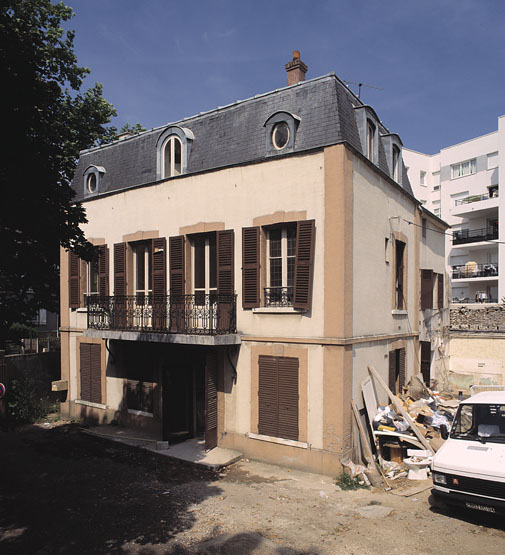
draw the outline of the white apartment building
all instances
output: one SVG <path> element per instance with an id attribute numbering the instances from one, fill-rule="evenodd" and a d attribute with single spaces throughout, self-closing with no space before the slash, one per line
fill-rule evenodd
<path id="1" fill-rule="evenodd" d="M 500 172 L 499 167 L 505 168 L 505 115 L 498 118 L 498 129 L 488 134 L 445 148 L 432 156 L 403 148 L 403 155 L 414 194 L 421 202 L 423 206 L 451 225 L 446 236 L 446 256 L 447 270 L 451 278 L 453 302 L 499 302 L 505 295 L 505 195 L 499 195 L 504 189 L 505 172 Z"/>

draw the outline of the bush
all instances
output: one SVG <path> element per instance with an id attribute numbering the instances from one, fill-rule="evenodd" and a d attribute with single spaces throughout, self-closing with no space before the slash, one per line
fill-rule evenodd
<path id="1" fill-rule="evenodd" d="M 368 486 L 361 480 L 357 477 L 353 477 L 345 472 L 343 472 L 336 480 L 336 485 L 340 487 L 343 490 L 354 490 L 362 488 L 367 488 Z"/>
<path id="2" fill-rule="evenodd" d="M 29 377 L 20 377 L 20 378 L 12 380 L 8 392 L 7 402 L 9 419 L 15 424 L 32 423 L 46 414 L 49 408 L 49 400 L 46 398 L 42 398 L 37 393 L 35 381 Z"/>

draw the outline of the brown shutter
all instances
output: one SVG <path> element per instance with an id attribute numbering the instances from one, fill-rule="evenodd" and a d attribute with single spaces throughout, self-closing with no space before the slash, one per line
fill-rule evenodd
<path id="1" fill-rule="evenodd" d="M 438 309 L 443 309 L 444 305 L 444 274 L 437 274 L 437 279 L 438 291 L 437 293 Z"/>
<path id="2" fill-rule="evenodd" d="M 158 330 L 164 330 L 166 327 L 166 321 L 167 307 L 166 302 L 167 288 L 166 255 L 166 238 L 157 238 L 152 240 L 152 306 L 153 321 L 152 322 L 153 329 Z"/>
<path id="3" fill-rule="evenodd" d="M 218 295 L 234 295 L 234 234 L 233 230 L 217 231 L 217 291 Z"/>
<path id="4" fill-rule="evenodd" d="M 126 243 L 119 243 L 114 245 L 114 296 L 126 296 Z"/>
<path id="5" fill-rule="evenodd" d="M 80 260 L 78 256 L 73 252 L 69 252 L 69 304 L 70 308 L 80 308 Z"/>
<path id="6" fill-rule="evenodd" d="M 430 378 L 431 356 L 431 341 L 420 341 L 421 349 L 421 371 L 425 383 L 429 388 L 430 382 Z"/>
<path id="7" fill-rule="evenodd" d="M 295 273 L 293 299 L 293 308 L 310 310 L 311 306 L 314 251 L 315 229 L 315 220 L 308 220 L 306 221 L 299 221 L 297 225 L 296 250 Z"/>
<path id="8" fill-rule="evenodd" d="M 80 343 L 80 399 L 82 400 L 91 401 L 91 352 L 90 348 L 91 344 L 85 343 Z"/>
<path id="9" fill-rule="evenodd" d="M 217 410 L 217 354 L 214 352 L 209 352 L 206 357 L 205 375 L 206 385 L 205 408 L 205 445 L 206 449 L 212 449 L 217 446 L 217 423 L 218 417 Z"/>
<path id="10" fill-rule="evenodd" d="M 433 309 L 433 270 L 421 270 L 421 309 Z"/>
<path id="11" fill-rule="evenodd" d="M 170 283 L 170 296 L 184 295 L 185 291 L 184 266 L 184 236 L 175 236 L 169 238 L 169 261 Z"/>
<path id="12" fill-rule="evenodd" d="M 392 350 L 394 351 L 389 351 L 389 364 L 388 385 L 390 390 L 394 393 L 396 392 L 396 351 Z"/>
<path id="13" fill-rule="evenodd" d="M 101 404 L 102 403 L 101 378 L 101 345 L 97 344 L 90 344 L 90 402 Z"/>
<path id="14" fill-rule="evenodd" d="M 244 309 L 248 309 L 255 308 L 260 306 L 260 228 L 258 227 L 242 228 L 242 305 Z"/>
<path id="15" fill-rule="evenodd" d="M 298 376 L 299 362 L 297 358 L 285 357 L 278 357 L 278 400 L 279 404 L 278 429 L 278 437 L 298 441 L 298 400 L 299 396 L 298 385 Z"/>
<path id="16" fill-rule="evenodd" d="M 402 389 L 405 385 L 406 381 L 406 352 L 404 348 L 399 349 L 399 367 L 398 371 L 399 375 L 398 382 L 399 380 L 399 385 L 398 392 L 401 393 Z"/>
<path id="17" fill-rule="evenodd" d="M 99 296 L 104 297 L 109 295 L 109 250 L 106 245 L 98 246 L 99 260 Z"/>
<path id="18" fill-rule="evenodd" d="M 258 433 L 262 435 L 273 437 L 277 437 L 278 431 L 278 406 L 279 402 L 278 395 L 278 370 L 277 357 L 267 356 L 259 356 L 258 364 L 259 368 L 258 399 Z"/>

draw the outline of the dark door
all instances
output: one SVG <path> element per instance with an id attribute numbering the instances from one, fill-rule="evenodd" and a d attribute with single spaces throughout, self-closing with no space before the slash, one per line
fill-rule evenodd
<path id="1" fill-rule="evenodd" d="M 207 450 L 212 449 L 217 446 L 217 354 L 212 351 L 206 355 L 205 374 L 205 446 Z"/>
<path id="2" fill-rule="evenodd" d="M 191 369 L 181 368 L 175 368 L 164 371 L 163 378 L 163 439 L 171 444 L 186 440 L 193 436 L 193 374 Z"/>
<path id="3" fill-rule="evenodd" d="M 430 382 L 431 355 L 431 342 L 427 341 L 421 341 L 421 372 L 425 383 L 429 388 Z"/>

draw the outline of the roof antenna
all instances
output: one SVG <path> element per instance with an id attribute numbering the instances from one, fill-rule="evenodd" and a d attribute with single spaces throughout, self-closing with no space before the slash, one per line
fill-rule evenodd
<path id="1" fill-rule="evenodd" d="M 362 85 L 363 86 L 370 88 L 373 88 L 379 90 L 384 90 L 383 88 L 372 85 L 370 85 L 359 82 L 349 81 L 345 80 L 343 81 L 346 85 L 353 84 L 358 85 L 358 99 L 360 99 L 361 89 Z"/>

